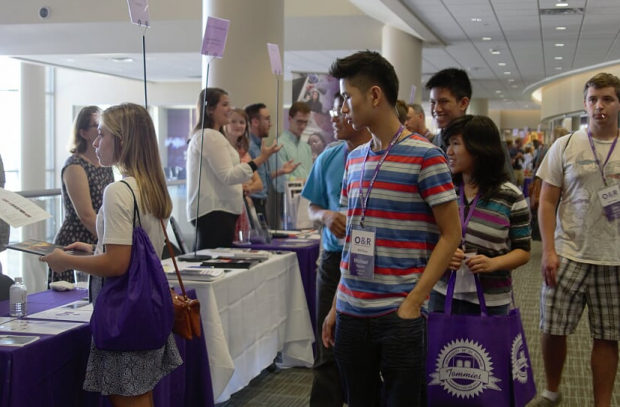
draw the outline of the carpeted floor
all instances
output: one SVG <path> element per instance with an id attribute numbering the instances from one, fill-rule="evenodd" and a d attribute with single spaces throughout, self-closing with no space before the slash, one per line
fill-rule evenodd
<path id="1" fill-rule="evenodd" d="M 309 369 L 293 368 L 272 373 L 265 371 L 251 382 L 249 386 L 232 396 L 229 401 L 219 404 L 218 407 L 254 406 L 259 407 L 288 407 L 307 406 L 313 376 Z M 537 384 L 540 391 L 544 388 L 544 374 L 540 347 L 538 326 L 539 312 L 539 296 L 541 284 L 540 266 L 541 242 L 534 242 L 530 263 L 514 272 L 515 298 L 521 313 Z M 591 343 L 586 312 L 575 335 L 569 338 L 569 354 L 565 368 L 561 390 L 564 396 L 563 407 L 588 407 L 594 405 L 591 391 L 592 385 L 590 366 L 590 355 Z M 620 385 L 617 380 L 612 406 L 620 406 Z"/>

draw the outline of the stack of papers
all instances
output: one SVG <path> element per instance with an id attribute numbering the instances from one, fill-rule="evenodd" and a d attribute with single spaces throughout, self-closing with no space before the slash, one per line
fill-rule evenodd
<path id="1" fill-rule="evenodd" d="M 93 305 L 87 301 L 82 300 L 70 303 L 63 306 L 51 309 L 27 316 L 26 318 L 49 320 L 80 322 L 89 322 L 93 311 Z"/>
<path id="2" fill-rule="evenodd" d="M 20 333 L 35 334 L 56 335 L 69 330 L 82 326 L 84 324 L 72 323 L 68 322 L 48 321 L 17 319 L 0 325 L 0 332 Z"/>
<path id="3" fill-rule="evenodd" d="M 218 248 L 216 249 L 209 250 L 209 254 L 214 257 L 221 258 L 251 259 L 255 259 L 264 260 L 269 259 L 271 252 L 264 250 L 254 250 L 247 248 Z"/>
<path id="4" fill-rule="evenodd" d="M 190 266 L 179 271 L 183 279 L 191 280 L 196 281 L 214 281 L 221 278 L 225 276 L 225 270 L 216 268 L 196 266 Z"/>

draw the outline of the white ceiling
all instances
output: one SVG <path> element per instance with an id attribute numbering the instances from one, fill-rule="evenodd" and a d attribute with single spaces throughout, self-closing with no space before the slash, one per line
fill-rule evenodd
<path id="1" fill-rule="evenodd" d="M 348 0 L 355 5 L 382 6 L 381 21 L 361 15 L 346 17 L 286 15 L 284 65 L 287 77 L 293 71 L 326 72 L 333 60 L 362 48 L 380 49 L 380 28 L 384 21 L 396 19 L 426 40 L 423 52 L 423 81 L 439 70 L 450 67 L 464 68 L 470 75 L 474 88 L 474 98 L 488 98 L 490 109 L 533 109 L 538 108 L 524 89 L 545 79 L 590 66 L 620 61 L 620 23 L 620 0 L 568 0 L 569 8 L 557 8 L 555 0 L 401 0 Z M 92 54 L 83 50 L 74 54 L 66 47 L 61 46 L 63 54 L 37 53 L 35 47 L 24 53 L 8 52 L 27 60 L 138 79 L 142 78 L 142 58 L 136 47 L 122 44 L 122 54 L 111 54 L 103 46 Z M 184 42 L 183 49 L 173 50 L 173 42 L 157 46 L 147 57 L 149 81 L 178 81 L 197 80 L 201 71 L 201 56 Z M 187 38 L 199 37 L 201 21 L 179 21 Z M 11 43 L 7 33 L 26 35 L 31 31 L 0 24 L 0 32 L 6 45 Z M 131 63 L 113 62 L 113 57 L 128 57 L 135 60 Z M 323 32 L 321 40 L 309 41 L 316 36 L 307 35 L 309 31 Z M 56 29 L 47 25 L 46 37 L 52 38 Z M 59 36 L 66 35 L 67 24 L 58 26 Z M 548 9 L 555 13 L 566 13 L 557 15 L 545 15 L 543 11 Z M 499 55 L 492 54 L 491 50 L 500 51 Z M 350 37 L 348 41 L 342 41 L 342 37 Z M 560 32 L 556 27 L 566 27 Z M 391 11 L 393 16 L 385 17 Z"/>

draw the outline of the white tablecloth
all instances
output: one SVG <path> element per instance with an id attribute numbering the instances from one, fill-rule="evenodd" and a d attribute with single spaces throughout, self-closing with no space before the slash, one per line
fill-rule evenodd
<path id="1" fill-rule="evenodd" d="M 269 260 L 255 266 L 250 270 L 235 270 L 226 273 L 225 277 L 214 282 L 184 281 L 185 288 L 194 288 L 201 303 L 201 314 L 209 359 L 214 395 L 217 403 L 225 401 L 235 392 L 243 388 L 265 368 L 271 364 L 279 350 L 283 355 L 283 366 L 312 366 L 314 337 L 296 255 L 292 253 L 273 255 Z M 166 270 L 170 270 L 171 260 L 165 260 Z M 171 275 L 170 281 L 176 281 L 176 275 Z M 188 264 L 179 262 L 180 269 Z"/>

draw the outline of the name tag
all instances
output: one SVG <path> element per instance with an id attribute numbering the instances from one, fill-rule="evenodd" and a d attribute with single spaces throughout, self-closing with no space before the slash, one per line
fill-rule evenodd
<path id="1" fill-rule="evenodd" d="M 601 190 L 598 193 L 603 209 L 608 221 L 612 221 L 616 219 L 620 218 L 620 185 L 613 185 L 615 186 L 608 187 Z"/>
<path id="2" fill-rule="evenodd" d="M 374 279 L 375 242 L 376 236 L 376 230 L 372 227 L 367 227 L 363 228 L 359 227 L 353 227 L 351 237 L 351 252 L 349 262 L 349 274 L 362 278 L 369 279 Z"/>

